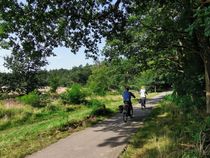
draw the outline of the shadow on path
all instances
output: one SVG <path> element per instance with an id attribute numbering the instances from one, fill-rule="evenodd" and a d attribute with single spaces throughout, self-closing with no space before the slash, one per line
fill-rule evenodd
<path id="1" fill-rule="evenodd" d="M 106 146 L 115 147 L 127 143 L 131 135 L 135 133 L 136 132 L 138 128 L 143 126 L 143 121 L 148 114 L 150 113 L 156 103 L 157 104 L 162 98 L 162 96 L 158 97 L 156 97 L 152 99 L 148 99 L 147 102 L 147 106 L 145 109 L 141 109 L 140 106 L 140 105 L 135 106 L 134 109 L 134 118 L 129 118 L 128 122 L 123 122 L 122 118 L 122 114 L 118 114 L 114 117 L 103 122 L 95 126 L 98 127 L 93 131 L 96 132 L 100 132 L 113 133 L 117 133 L 115 134 L 111 134 L 113 135 L 106 139 L 102 142 L 98 144 L 99 147 Z"/>
<path id="2" fill-rule="evenodd" d="M 78 132 L 72 134 L 64 139 L 59 140 L 57 143 L 51 145 L 46 148 L 27 157 L 28 158 L 87 158 L 117 158 L 122 151 L 125 147 L 128 142 L 131 135 L 135 133 L 138 128 L 144 126 L 143 121 L 145 117 L 149 114 L 154 106 L 166 93 L 161 93 L 161 95 L 148 100 L 146 109 L 141 109 L 139 104 L 134 107 L 134 118 L 129 118 L 127 123 L 123 122 L 122 115 L 123 114 L 119 113 L 115 116 L 100 123 L 94 126 Z"/>

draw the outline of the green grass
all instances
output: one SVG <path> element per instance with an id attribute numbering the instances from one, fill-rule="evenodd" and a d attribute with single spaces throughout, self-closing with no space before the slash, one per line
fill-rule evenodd
<path id="1" fill-rule="evenodd" d="M 130 141 L 126 151 L 122 153 L 121 158 L 140 158 L 138 157 L 147 158 L 201 158 L 206 156 L 204 150 L 200 150 L 201 145 L 201 137 L 200 135 L 201 131 L 205 131 L 207 127 L 210 127 L 210 117 L 206 116 L 203 112 L 195 108 L 189 109 L 188 113 L 184 113 L 183 110 L 170 100 L 167 99 L 161 103 L 158 107 L 154 109 L 150 115 L 144 122 L 144 124 L 132 138 Z"/>
<path id="2" fill-rule="evenodd" d="M 6 158 L 23 157 L 29 154 L 39 150 L 56 141 L 69 135 L 73 132 L 80 130 L 97 122 L 111 116 L 114 113 L 118 111 L 118 106 L 122 104 L 122 96 L 115 94 L 109 94 L 102 97 L 89 97 L 87 102 L 93 102 L 89 105 L 63 105 L 61 100 L 58 99 L 58 97 L 53 97 L 57 99 L 51 99 L 50 103 L 45 107 L 37 108 L 27 105 L 15 106 L 11 108 L 5 108 L 2 101 L 0 104 L 0 158 Z M 107 110 L 104 112 L 102 108 L 104 104 Z M 136 104 L 138 100 L 134 100 L 134 104 Z M 96 99 L 99 101 L 92 101 Z"/>
<path id="3" fill-rule="evenodd" d="M 92 109 L 84 107 L 80 109 L 73 112 L 69 113 L 63 111 L 59 111 L 55 113 L 48 113 L 52 115 L 50 115 L 46 114 L 37 118 L 35 113 L 35 116 L 30 116 L 35 119 L 31 119 L 31 120 L 21 124 L 21 123 L 17 121 L 16 120 L 17 124 L 11 125 L 11 127 L 4 130 L 0 131 L 0 157 L 21 157 L 28 153 L 30 153 L 47 145 L 66 135 L 67 135 L 68 131 L 66 131 L 62 132 L 63 127 L 68 124 L 76 124 L 81 121 L 86 119 L 86 118 L 91 111 L 91 110 Z M 49 116 L 48 118 L 46 117 Z"/>
<path id="4" fill-rule="evenodd" d="M 100 105 L 105 105 L 107 110 L 105 112 L 99 108 L 102 106 L 98 105 L 62 105 L 62 102 L 58 99 L 52 100 L 50 104 L 44 107 L 40 108 L 34 108 L 28 105 L 20 106 L 22 107 L 5 108 L 1 102 L 0 107 L 1 111 L 0 116 L 0 157 L 5 158 L 24 157 L 24 156 L 39 150 L 54 142 L 71 134 L 71 133 L 82 129 L 108 117 L 118 110 L 118 106 L 121 101 L 121 96 L 114 96 L 108 95 L 104 97 L 88 98 L 91 99 L 98 99 Z"/>

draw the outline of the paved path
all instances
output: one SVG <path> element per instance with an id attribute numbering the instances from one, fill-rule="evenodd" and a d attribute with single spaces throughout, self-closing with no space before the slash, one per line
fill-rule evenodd
<path id="1" fill-rule="evenodd" d="M 125 124 L 122 120 L 122 115 L 118 114 L 115 116 L 94 126 L 81 131 L 75 133 L 65 138 L 60 140 L 56 143 L 51 145 L 46 148 L 31 155 L 26 158 L 117 158 L 126 146 L 130 137 L 137 129 L 143 125 L 142 119 L 151 112 L 152 107 L 167 93 L 162 93 L 152 99 L 147 101 L 147 109 L 142 110 L 138 107 L 134 107 L 134 118 L 130 119 Z"/>

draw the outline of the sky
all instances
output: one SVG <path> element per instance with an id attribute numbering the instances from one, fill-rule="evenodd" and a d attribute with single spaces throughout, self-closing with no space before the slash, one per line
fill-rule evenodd
<path id="1" fill-rule="evenodd" d="M 88 60 L 86 57 L 84 52 L 84 48 L 81 48 L 77 54 L 73 54 L 70 50 L 69 48 L 59 47 L 53 50 L 55 51 L 56 56 L 49 57 L 47 60 L 48 60 L 49 64 L 42 68 L 48 70 L 59 69 L 63 68 L 64 69 L 71 69 L 72 67 L 89 64 L 94 64 L 94 60 L 90 58 Z M 4 57 L 10 55 L 11 51 L 9 50 L 0 49 L 0 72 L 8 72 L 10 71 L 3 66 L 4 62 L 3 56 Z M 105 44 L 104 40 L 102 40 L 102 43 L 98 45 L 99 51 L 100 49 L 101 51 Z"/>

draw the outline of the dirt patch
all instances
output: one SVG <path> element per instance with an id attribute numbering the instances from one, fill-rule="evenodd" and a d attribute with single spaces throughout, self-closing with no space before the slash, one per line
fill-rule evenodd
<path id="1" fill-rule="evenodd" d="M 67 87 L 58 87 L 56 91 L 58 94 L 64 93 L 67 89 Z"/>
<path id="2" fill-rule="evenodd" d="M 57 95 L 58 94 L 64 93 L 67 89 L 67 87 L 58 87 L 56 91 Z M 50 87 L 46 86 L 48 87 L 39 88 L 38 91 L 42 93 L 46 93 L 50 91 Z"/>
<path id="3" fill-rule="evenodd" d="M 6 99 L 2 101 L 3 106 L 6 108 L 22 108 L 23 106 L 21 103 L 12 98 L 8 99 Z"/>
<path id="4" fill-rule="evenodd" d="M 46 93 L 50 91 L 50 87 L 46 86 L 46 87 L 39 88 L 38 91 L 42 93 Z"/>

